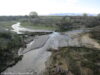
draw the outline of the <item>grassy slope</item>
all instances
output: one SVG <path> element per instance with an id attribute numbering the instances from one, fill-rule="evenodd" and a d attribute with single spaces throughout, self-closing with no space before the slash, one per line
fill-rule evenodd
<path id="1" fill-rule="evenodd" d="M 74 75 L 100 75 L 100 65 L 96 64 L 99 63 L 100 63 L 100 54 L 99 56 L 100 52 L 100 51 L 88 48 L 83 47 L 77 48 L 79 47 L 69 47 L 65 48 L 60 48 L 60 50 L 56 52 L 53 52 L 53 53 L 49 61 L 49 65 L 46 66 L 48 66 L 47 69 L 47 73 L 46 71 L 45 75 L 59 75 L 57 74 L 62 75 L 66 75 L 66 74 L 63 73 L 67 70 L 68 71 L 69 71 L 70 74 L 67 74 L 70 75 L 71 75 L 71 73 Z M 58 67 L 61 66 L 61 68 L 59 69 L 63 70 L 62 72 L 58 72 L 57 70 L 57 66 Z"/>
<path id="2" fill-rule="evenodd" d="M 29 20 L 28 21 L 26 20 L 26 21 L 22 21 L 20 20 L 22 26 L 25 26 L 25 27 L 32 28 L 32 29 L 46 29 L 46 30 L 56 30 L 57 28 L 56 25 L 52 26 L 52 24 L 54 24 L 58 22 L 62 19 L 62 16 L 39 16 L 39 18 L 37 18 L 39 22 L 40 21 L 40 23 L 37 23 L 37 24 L 33 24 Z M 41 22 L 40 20 L 42 20 Z M 44 21 L 45 21 L 45 22 Z M 34 23 L 34 22 L 33 22 Z M 43 24 L 44 23 L 44 24 Z M 49 25 L 48 25 L 49 24 Z"/>
<path id="3" fill-rule="evenodd" d="M 0 21 L 0 27 L 5 28 L 11 29 L 11 25 L 15 24 L 17 22 L 15 21 Z"/>
<path id="4" fill-rule="evenodd" d="M 91 33 L 91 37 L 94 39 L 96 39 L 100 44 L 100 26 L 98 26 L 91 29 L 93 30 L 89 33 Z"/>
<path id="5" fill-rule="evenodd" d="M 33 25 L 29 22 L 21 22 L 21 25 L 24 27 L 33 29 L 37 29 L 50 30 L 55 30 L 56 28 L 51 26 L 47 26 L 40 24 L 42 25 L 38 24 L 40 25 Z"/>
<path id="6" fill-rule="evenodd" d="M 16 34 L 9 31 L 6 31 L 2 29 L 0 29 L 0 72 L 4 71 L 6 68 L 13 65 L 17 62 L 18 62 L 19 57 L 17 53 L 18 53 L 19 48 L 23 45 L 21 39 L 21 37 L 20 37 Z"/>

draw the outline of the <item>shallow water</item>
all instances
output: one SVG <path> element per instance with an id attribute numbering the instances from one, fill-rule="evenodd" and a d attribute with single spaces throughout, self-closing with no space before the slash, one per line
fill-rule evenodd
<path id="1" fill-rule="evenodd" d="M 16 32 L 18 34 L 24 34 L 22 33 L 27 31 L 30 32 L 53 32 L 49 30 L 45 30 L 35 29 L 24 28 L 26 27 L 21 26 L 21 23 L 19 22 L 15 24 L 14 23 L 11 27 L 14 29 L 12 31 Z"/>

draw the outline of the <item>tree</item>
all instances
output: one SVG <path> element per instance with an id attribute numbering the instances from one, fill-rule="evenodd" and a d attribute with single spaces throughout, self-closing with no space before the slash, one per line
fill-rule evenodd
<path id="1" fill-rule="evenodd" d="M 96 15 L 98 16 L 99 17 L 100 17 L 100 13 Z"/>
<path id="2" fill-rule="evenodd" d="M 86 13 L 84 13 L 83 16 L 86 17 L 89 15 Z"/>
<path id="3" fill-rule="evenodd" d="M 64 16 L 61 21 L 61 22 L 57 24 L 58 28 L 58 32 L 59 31 L 63 32 L 69 30 L 73 28 L 72 22 L 73 22 L 69 17 L 65 16 Z"/>
<path id="4" fill-rule="evenodd" d="M 38 13 L 36 12 L 30 12 L 29 15 L 31 18 L 35 18 L 38 17 Z"/>

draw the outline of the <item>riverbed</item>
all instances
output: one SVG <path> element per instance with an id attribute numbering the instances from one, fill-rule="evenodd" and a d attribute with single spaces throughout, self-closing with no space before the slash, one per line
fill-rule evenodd
<path id="1" fill-rule="evenodd" d="M 70 47 L 68 46 L 75 47 L 80 47 L 84 46 L 89 47 L 94 47 L 99 49 L 100 47 L 100 45 L 94 40 L 90 38 L 88 34 L 84 34 L 84 30 L 80 29 L 79 30 L 75 30 L 67 32 L 66 32 L 63 34 L 62 34 L 58 32 L 54 32 L 51 34 L 38 36 L 32 41 L 28 44 L 26 49 L 23 50 L 21 54 L 23 55 L 23 56 L 22 60 L 17 63 L 17 64 L 12 67 L 10 67 L 3 72 L 4 73 L 6 73 L 3 75 L 15 75 L 13 74 L 22 75 L 20 74 L 27 75 L 42 75 L 43 71 L 45 71 L 46 65 L 45 67 L 45 62 L 48 60 L 51 55 L 51 52 L 48 51 L 48 49 L 55 50 L 59 50 L 59 47 Z M 18 31 L 20 31 L 19 29 Z"/>

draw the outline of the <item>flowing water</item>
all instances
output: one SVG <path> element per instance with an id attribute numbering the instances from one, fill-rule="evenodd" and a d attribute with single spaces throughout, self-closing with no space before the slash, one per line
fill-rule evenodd
<path id="1" fill-rule="evenodd" d="M 18 34 L 24 34 L 22 33 L 26 31 L 31 32 L 53 32 L 49 30 L 44 30 L 32 29 L 26 28 L 20 25 L 22 24 L 19 22 L 15 24 L 14 23 L 11 27 L 14 29 L 12 31 L 16 32 Z"/>

